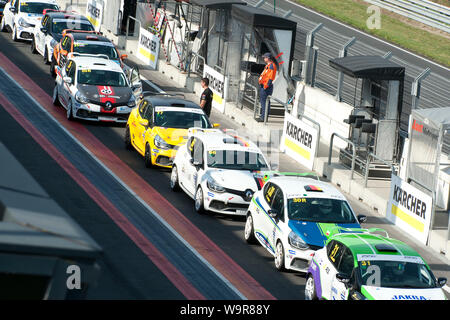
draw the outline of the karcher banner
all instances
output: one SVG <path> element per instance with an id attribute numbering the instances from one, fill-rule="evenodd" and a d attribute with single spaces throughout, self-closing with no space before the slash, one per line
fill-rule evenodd
<path id="1" fill-rule="evenodd" d="M 432 197 L 417 189 L 404 181 L 396 175 L 392 175 L 390 195 L 387 211 L 387 216 L 388 220 L 395 224 L 426 245 L 431 221 L 432 207 Z"/>
<path id="2" fill-rule="evenodd" d="M 154 69 L 158 68 L 157 67 L 157 63 L 159 52 L 160 44 L 158 36 L 157 36 L 146 30 L 142 28 L 140 28 L 139 40 L 138 45 L 137 56 L 140 60 Z"/>
<path id="3" fill-rule="evenodd" d="M 104 2 L 103 0 L 99 1 L 95 0 L 88 0 L 87 2 L 86 11 L 86 15 L 87 19 L 91 22 L 94 27 L 96 31 L 100 31 L 100 29 L 102 22 L 103 13 L 104 7 Z"/>
<path id="4" fill-rule="evenodd" d="M 204 65 L 204 70 L 203 77 L 208 78 L 209 80 L 209 87 L 213 93 L 213 97 L 212 106 L 222 113 L 226 112 L 225 111 L 225 100 L 227 96 L 228 78 L 211 67 L 207 65 Z"/>
<path id="5" fill-rule="evenodd" d="M 314 128 L 302 121 L 294 117 L 287 113 L 285 113 L 284 129 L 280 146 L 280 150 L 285 153 L 304 166 L 311 170 L 313 169 L 318 137 L 318 131 Z"/>

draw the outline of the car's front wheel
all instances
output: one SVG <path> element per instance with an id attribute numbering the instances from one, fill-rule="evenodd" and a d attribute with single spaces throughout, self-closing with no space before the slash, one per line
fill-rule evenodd
<path id="1" fill-rule="evenodd" d="M 58 88 L 56 84 L 55 83 L 55 87 L 54 88 L 52 97 L 53 105 L 58 106 L 60 106 L 59 97 Z"/>
<path id="2" fill-rule="evenodd" d="M 308 275 L 305 286 L 305 300 L 316 300 L 318 299 L 315 286 L 315 282 L 314 278 L 312 274 L 308 274 Z"/>
<path id="3" fill-rule="evenodd" d="M 32 54 L 36 54 L 37 52 L 35 42 L 34 36 L 31 41 L 31 47 L 30 45 L 31 52 Z"/>
<path id="4" fill-rule="evenodd" d="M 145 152 L 144 159 L 145 167 L 150 168 L 152 167 L 151 150 L 149 144 L 147 143 L 145 148 Z"/>
<path id="5" fill-rule="evenodd" d="M 204 204 L 204 199 L 203 192 L 201 186 L 199 186 L 195 194 L 194 201 L 194 206 L 197 213 L 201 214 L 205 213 Z"/>
<path id="6" fill-rule="evenodd" d="M 3 17 L 1 21 L 0 28 L 0 32 L 4 32 L 8 31 L 6 29 L 5 22 L 5 18 Z"/>
<path id="7" fill-rule="evenodd" d="M 283 271 L 285 268 L 285 267 L 284 248 L 281 242 L 282 241 L 278 241 L 276 245 L 276 249 L 274 261 L 275 262 L 275 266 L 279 271 Z"/>
<path id="8" fill-rule="evenodd" d="M 125 147 L 127 150 L 131 150 L 132 148 L 131 138 L 129 126 L 127 124 L 124 137 L 124 141 Z"/>
<path id="9" fill-rule="evenodd" d="M 54 57 L 52 57 L 50 65 L 50 73 L 53 78 L 57 77 L 56 76 L 55 68 L 56 66 L 56 61 Z"/>
<path id="10" fill-rule="evenodd" d="M 72 101 L 69 101 L 68 105 L 67 110 L 66 116 L 69 121 L 73 121 L 74 119 L 73 114 L 73 110 Z"/>
<path id="11" fill-rule="evenodd" d="M 244 238 L 247 243 L 252 244 L 256 243 L 256 239 L 254 234 L 254 230 L 253 219 L 251 214 L 248 214 L 245 225 L 244 232 Z"/>
<path id="12" fill-rule="evenodd" d="M 44 55 L 43 59 L 44 57 L 44 62 L 45 64 L 49 64 L 50 62 L 48 58 L 48 50 L 46 46 L 44 51 Z"/>
<path id="13" fill-rule="evenodd" d="M 174 191 L 176 192 L 180 190 L 179 182 L 178 171 L 176 165 L 173 165 L 171 174 L 170 183 L 170 188 Z"/>
<path id="14" fill-rule="evenodd" d="M 12 30 L 12 34 L 11 36 L 13 41 L 16 41 L 14 42 L 18 41 L 17 35 L 17 31 L 15 26 L 13 26 Z"/>

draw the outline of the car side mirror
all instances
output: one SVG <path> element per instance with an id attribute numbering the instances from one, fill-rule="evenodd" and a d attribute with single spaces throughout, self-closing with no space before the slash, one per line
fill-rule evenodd
<path id="1" fill-rule="evenodd" d="M 198 169 L 199 169 L 200 166 L 201 168 L 201 163 L 197 160 L 195 160 L 192 158 L 191 157 L 190 162 L 191 164 Z"/>
<path id="2" fill-rule="evenodd" d="M 63 81 L 68 84 L 72 84 L 72 78 L 71 77 L 67 77 L 67 76 L 63 78 Z"/>
<path id="3" fill-rule="evenodd" d="M 358 222 L 361 224 L 366 222 L 367 220 L 367 216 L 365 215 L 358 215 L 357 218 Z"/>
<path id="4" fill-rule="evenodd" d="M 272 210 L 272 209 L 268 211 L 269 216 L 274 219 L 278 218 L 279 214 L 276 210 Z"/>
<path id="5" fill-rule="evenodd" d="M 132 89 L 133 91 L 139 89 L 143 88 L 142 87 L 142 84 L 141 83 L 137 83 L 133 85 L 132 84 Z"/>
<path id="6" fill-rule="evenodd" d="M 9 9 L 12 13 L 16 13 L 16 11 L 15 7 L 10 7 Z"/>
<path id="7" fill-rule="evenodd" d="M 445 285 L 447 282 L 447 278 L 441 277 L 439 278 L 438 279 L 438 283 L 439 287 L 441 287 L 445 286 Z"/>
<path id="8" fill-rule="evenodd" d="M 48 30 L 46 30 L 48 29 L 43 27 L 40 29 L 42 33 L 43 32 L 45 34 L 46 34 Z"/>
<path id="9" fill-rule="evenodd" d="M 350 281 L 350 276 L 346 274 L 342 273 L 337 273 L 336 275 L 336 279 L 342 283 L 345 283 L 343 284 L 348 285 Z"/>
<path id="10" fill-rule="evenodd" d="M 63 49 L 60 51 L 61 55 L 67 56 L 68 52 L 67 50 Z"/>
<path id="11" fill-rule="evenodd" d="M 139 122 L 139 124 L 145 127 L 149 126 L 149 121 L 146 119 L 141 119 Z"/>
<path id="12" fill-rule="evenodd" d="M 220 124 L 218 123 L 214 123 L 213 126 L 213 128 L 219 128 L 220 126 Z"/>
<path id="13" fill-rule="evenodd" d="M 128 55 L 126 54 L 122 54 L 120 57 L 121 60 L 124 60 L 128 58 Z"/>

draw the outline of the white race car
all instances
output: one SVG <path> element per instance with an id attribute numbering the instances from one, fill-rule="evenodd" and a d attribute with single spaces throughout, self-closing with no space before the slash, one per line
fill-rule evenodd
<path id="1" fill-rule="evenodd" d="M 180 147 L 175 157 L 171 176 L 170 185 L 173 190 L 183 189 L 189 196 L 195 200 L 195 210 L 200 213 L 208 211 L 225 214 L 245 216 L 252 196 L 263 185 L 260 175 L 260 171 L 270 170 L 269 165 L 260 149 L 253 143 L 235 135 L 225 133 L 217 129 L 209 129 L 191 128 L 188 132 L 188 139 L 186 144 Z"/>
<path id="2" fill-rule="evenodd" d="M 31 47 L 31 52 L 34 53 L 38 52 L 40 54 L 44 57 L 44 62 L 48 64 L 52 61 L 53 51 L 56 45 L 59 43 L 63 36 L 63 31 L 68 29 L 73 30 L 90 31 L 94 31 L 94 28 L 90 21 L 84 16 L 71 12 L 47 10 L 41 20 L 35 27 L 33 31 Z"/>
<path id="3" fill-rule="evenodd" d="M 0 31 L 3 31 L 7 29 L 12 33 L 12 39 L 15 41 L 19 39 L 24 40 L 31 40 L 35 26 L 40 24 L 40 21 L 43 15 L 43 11 L 47 9 L 56 10 L 60 9 L 54 0 L 32 0 L 28 1 L 12 0 L 6 4 L 3 12 L 4 16 L 1 22 Z"/>
<path id="4" fill-rule="evenodd" d="M 106 55 L 89 55 L 69 53 L 67 62 L 63 68 L 56 66 L 56 81 L 53 96 L 53 103 L 57 105 L 61 104 L 67 111 L 67 119 L 72 120 L 75 118 L 93 121 L 118 122 L 126 123 L 131 110 L 136 106 L 136 97 L 141 93 L 142 85 L 139 79 L 139 72 L 135 69 L 132 70 L 128 79 L 121 67 L 115 61 L 109 60 Z"/>
<path id="5" fill-rule="evenodd" d="M 248 211 L 244 234 L 244 238 L 248 243 L 252 243 L 256 240 L 274 256 L 275 265 L 278 270 L 288 269 L 306 273 L 309 262 L 314 255 L 315 251 L 323 247 L 327 239 L 327 233 L 336 227 L 351 228 L 359 228 L 361 223 L 367 218 L 363 215 L 356 217 L 345 197 L 335 188 L 329 184 L 315 179 L 298 176 L 280 176 L 270 178 L 261 190 L 254 195 Z"/>

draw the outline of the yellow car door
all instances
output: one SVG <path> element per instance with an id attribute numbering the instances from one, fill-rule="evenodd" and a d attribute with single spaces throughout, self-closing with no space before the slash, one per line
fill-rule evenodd
<path id="1" fill-rule="evenodd" d="M 149 122 L 148 115 L 149 102 L 144 99 L 140 104 L 138 109 L 135 113 L 135 119 L 133 119 L 130 128 L 130 132 L 133 143 L 138 152 L 144 155 L 145 151 L 145 131 L 147 130 Z"/>

